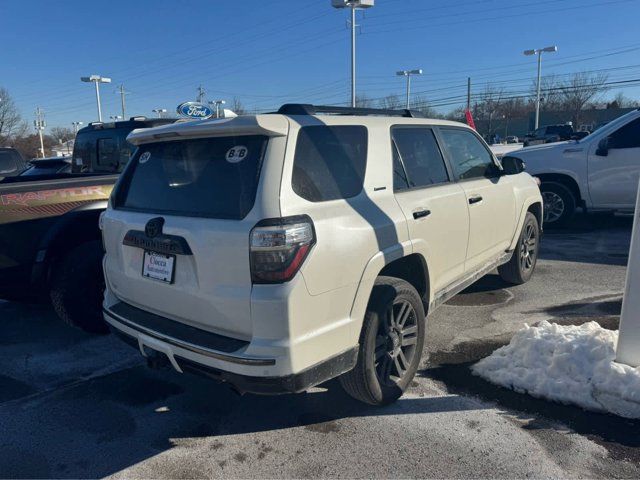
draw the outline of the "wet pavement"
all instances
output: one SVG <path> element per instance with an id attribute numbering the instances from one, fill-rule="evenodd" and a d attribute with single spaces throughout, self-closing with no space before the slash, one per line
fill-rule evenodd
<path id="1" fill-rule="evenodd" d="M 579 218 L 571 229 L 545 233 L 538 271 L 528 284 L 514 288 L 504 284 L 495 273 L 480 280 L 428 317 L 428 356 L 406 396 L 394 405 L 382 408 L 367 407 L 348 398 L 334 380 L 305 394 L 272 397 L 238 396 L 226 387 L 198 377 L 146 369 L 137 353 L 111 336 L 94 337 L 64 326 L 47 307 L 0 302 L 0 477 L 128 477 L 180 478 L 209 477 L 587 477 L 640 477 L 640 423 L 538 400 L 493 386 L 470 374 L 468 365 L 509 341 L 515 330 L 544 319 L 566 324 L 595 320 L 607 328 L 617 328 L 631 220 L 599 217 L 592 221 Z"/>

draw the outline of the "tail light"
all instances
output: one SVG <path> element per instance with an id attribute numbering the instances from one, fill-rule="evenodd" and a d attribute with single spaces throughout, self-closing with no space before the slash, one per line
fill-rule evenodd
<path id="1" fill-rule="evenodd" d="M 252 282 L 256 284 L 275 283 L 282 283 L 291 280 L 299 270 L 316 240 L 312 221 L 310 217 L 304 215 L 290 217 L 264 220 L 258 223 L 250 233 L 250 258 Z"/>

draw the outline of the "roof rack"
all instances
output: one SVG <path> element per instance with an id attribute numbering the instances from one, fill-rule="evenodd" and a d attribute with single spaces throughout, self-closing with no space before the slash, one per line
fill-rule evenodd
<path id="1" fill-rule="evenodd" d="M 414 118 L 420 118 L 425 117 L 419 112 L 407 109 L 395 110 L 385 109 L 365 108 L 334 106 L 329 106 L 305 104 L 283 104 L 276 113 L 287 115 L 311 115 L 327 113 L 329 114 L 346 115 L 366 116 L 368 115 L 389 116 L 409 117 Z"/>

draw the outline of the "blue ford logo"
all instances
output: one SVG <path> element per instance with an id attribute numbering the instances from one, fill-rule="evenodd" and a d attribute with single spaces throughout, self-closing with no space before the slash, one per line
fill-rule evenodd
<path id="1" fill-rule="evenodd" d="M 204 104 L 197 102 L 184 102 L 177 107 L 177 113 L 182 116 L 191 118 L 204 119 L 210 118 L 214 113 L 212 109 L 208 106 Z"/>

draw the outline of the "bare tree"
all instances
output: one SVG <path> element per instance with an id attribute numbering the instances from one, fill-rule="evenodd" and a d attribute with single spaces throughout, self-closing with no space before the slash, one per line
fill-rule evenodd
<path id="1" fill-rule="evenodd" d="M 579 125 L 581 111 L 588 103 L 596 98 L 606 90 L 605 84 L 607 80 L 607 76 L 603 74 L 589 74 L 585 72 L 575 74 L 568 80 L 560 85 L 559 90 L 562 97 L 564 109 L 571 113 L 572 121 L 574 126 Z"/>
<path id="2" fill-rule="evenodd" d="M 368 108 L 372 107 L 373 102 L 372 101 L 369 97 L 364 94 L 357 94 L 356 97 L 356 107 L 364 108 Z"/>
<path id="3" fill-rule="evenodd" d="M 503 101 L 504 91 L 502 88 L 498 89 L 493 86 L 488 84 L 478 98 L 478 102 L 474 106 L 473 116 L 479 120 L 486 123 L 487 131 L 486 133 L 491 136 L 496 133 L 494 126 L 494 120 L 502 106 Z"/>
<path id="4" fill-rule="evenodd" d="M 420 95 L 416 95 L 411 99 L 410 108 L 412 110 L 418 111 L 423 115 L 428 118 L 439 118 L 441 117 L 429 104 L 428 100 L 424 97 Z"/>
<path id="5" fill-rule="evenodd" d="M 239 98 L 234 96 L 232 102 L 232 111 L 238 115 L 241 115 L 246 114 L 246 110 L 243 104 Z"/>
<path id="6" fill-rule="evenodd" d="M 640 103 L 625 96 L 623 92 L 619 92 L 612 101 L 606 103 L 604 107 L 608 109 L 625 108 L 636 108 L 640 106 Z"/>
<path id="7" fill-rule="evenodd" d="M 378 106 L 383 109 L 387 109 L 391 110 L 404 108 L 405 104 L 402 101 L 398 95 L 388 95 L 378 101 Z"/>
<path id="8" fill-rule="evenodd" d="M 49 134 L 52 138 L 55 143 L 64 143 L 70 140 L 74 139 L 75 135 L 72 129 L 64 127 L 58 127 L 60 126 L 51 128 Z"/>
<path id="9" fill-rule="evenodd" d="M 0 138 L 5 139 L 10 138 L 18 134 L 26 134 L 27 126 L 23 121 L 19 112 L 14 102 L 7 89 L 0 87 Z"/>
<path id="10" fill-rule="evenodd" d="M 561 81 L 554 75 L 549 75 L 541 78 L 541 103 L 540 107 L 541 111 L 558 111 L 563 109 L 563 100 L 561 90 Z M 531 110 L 535 109 L 535 104 L 537 93 L 537 81 L 533 81 L 531 89 Z"/>

